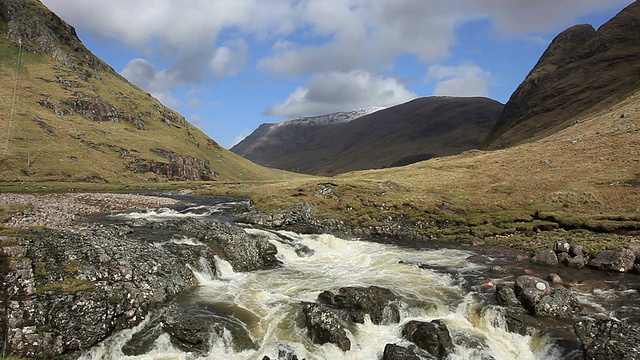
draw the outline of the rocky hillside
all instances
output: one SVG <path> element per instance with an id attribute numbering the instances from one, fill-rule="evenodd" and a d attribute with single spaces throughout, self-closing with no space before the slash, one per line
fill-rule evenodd
<path id="1" fill-rule="evenodd" d="M 482 141 L 495 123 L 503 107 L 499 102 L 485 98 L 430 97 L 417 99 L 407 103 L 374 112 L 349 121 L 312 121 L 307 118 L 292 120 L 279 124 L 263 124 L 252 134 L 231 150 L 261 165 L 311 174 L 332 175 L 355 170 L 381 168 L 404 165 L 435 157 L 457 154 L 480 146 Z M 325 119 L 333 115 L 310 119 Z"/>
<path id="2" fill-rule="evenodd" d="M 267 179 L 276 173 L 258 166 L 222 148 L 218 144 L 188 122 L 179 114 L 164 106 L 157 100 L 119 75 L 108 65 L 89 51 L 78 38 L 74 29 L 36 0 L 0 0 L 0 108 L 2 112 L 0 138 L 0 181 L 98 181 L 102 182 L 188 180 L 242 180 Z"/>
<path id="3" fill-rule="evenodd" d="M 572 27 L 558 35 L 529 74 L 508 101 L 498 122 L 485 141 L 485 145 L 490 149 L 503 148 L 543 138 L 571 125 L 583 115 L 605 109 L 627 97 L 640 87 L 640 6 L 640 2 L 636 1 L 596 31 L 591 25 L 579 25 Z"/>

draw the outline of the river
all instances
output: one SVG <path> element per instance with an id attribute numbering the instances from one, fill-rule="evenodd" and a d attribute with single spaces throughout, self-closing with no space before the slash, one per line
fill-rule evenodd
<path id="1" fill-rule="evenodd" d="M 161 334 L 142 355 L 126 355 L 123 349 L 130 339 L 143 329 L 150 319 L 133 329 L 122 331 L 112 336 L 90 351 L 82 355 L 82 359 L 262 359 L 265 355 L 277 360 L 279 350 L 287 349 L 302 359 L 381 359 L 385 344 L 411 345 L 401 336 L 402 326 L 410 320 L 429 321 L 442 318 L 449 329 L 455 346 L 455 353 L 449 359 L 581 359 L 583 354 L 578 350 L 562 347 L 557 334 L 570 329 L 570 324 L 555 324 L 556 330 L 529 336 L 507 332 L 503 308 L 494 303 L 492 294 L 483 292 L 482 281 L 496 276 L 496 263 L 508 268 L 505 254 L 494 250 L 481 252 L 462 248 L 433 248 L 404 245 L 394 241 L 370 241 L 346 240 L 330 235 L 306 235 L 283 231 L 276 232 L 256 229 L 244 224 L 245 231 L 252 235 L 265 237 L 277 247 L 281 266 L 273 269 L 244 273 L 234 272 L 230 264 L 218 258 L 214 267 L 202 260 L 200 267 L 193 269 L 200 285 L 177 300 L 182 304 L 203 304 L 219 313 L 226 314 L 246 330 L 255 346 L 242 346 L 226 330 L 222 336 L 211 335 L 211 347 L 207 354 L 200 355 L 184 352 L 172 345 L 168 334 Z M 393 291 L 402 299 L 399 303 L 401 319 L 399 324 L 375 325 L 369 319 L 348 329 L 352 350 L 345 352 L 332 344 L 317 345 L 311 342 L 301 319 L 301 302 L 315 302 L 319 293 L 348 286 L 373 286 L 383 287 Z M 195 204 L 178 209 L 163 209 L 114 215 L 108 220 L 114 222 L 140 218 L 161 220 L 188 216 L 214 220 L 232 221 L 234 204 L 212 198 L 205 205 Z M 637 308 L 622 308 L 634 290 L 611 286 L 604 289 L 582 292 L 579 298 L 585 308 L 594 313 L 631 317 L 637 313 Z M 184 238 L 170 238 L 163 241 L 197 244 L 196 240 Z M 510 272 L 525 271 L 526 264 L 510 264 L 516 266 Z M 621 278 L 617 282 L 629 280 Z"/>

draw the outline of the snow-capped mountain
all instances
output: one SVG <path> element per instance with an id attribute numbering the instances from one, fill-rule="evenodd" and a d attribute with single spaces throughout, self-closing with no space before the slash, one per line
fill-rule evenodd
<path id="1" fill-rule="evenodd" d="M 416 99 L 407 103 L 387 108 L 369 108 L 350 110 L 322 116 L 296 118 L 274 124 L 264 124 L 230 150 L 258 164 L 274 168 L 311 174 L 332 175 L 349 171 L 404 165 L 434 157 L 456 154 L 473 148 L 477 148 L 496 121 L 503 107 L 499 102 L 485 98 L 429 97 Z"/>

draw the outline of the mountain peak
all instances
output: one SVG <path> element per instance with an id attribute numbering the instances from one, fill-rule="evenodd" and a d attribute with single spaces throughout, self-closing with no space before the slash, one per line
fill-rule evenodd
<path id="1" fill-rule="evenodd" d="M 635 1 L 596 31 L 589 24 L 577 25 L 564 31 L 555 38 L 535 66 L 509 99 L 500 118 L 483 144 L 489 149 L 503 148 L 543 138 L 571 125 L 576 116 L 602 109 L 625 98 L 634 92 L 640 85 L 640 43 L 640 2 Z"/>
<path id="2" fill-rule="evenodd" d="M 12 42 L 36 52 L 49 55 L 66 66 L 85 65 L 95 70 L 113 70 L 107 64 L 89 51 L 82 43 L 78 37 L 74 28 L 65 22 L 47 8 L 39 0 L 0 0 L 0 24 L 3 35 Z"/>

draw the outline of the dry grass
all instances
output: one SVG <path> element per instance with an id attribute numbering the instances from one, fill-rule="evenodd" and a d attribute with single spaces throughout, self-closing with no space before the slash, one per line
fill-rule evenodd
<path id="1" fill-rule="evenodd" d="M 139 159 L 168 162 L 152 150 L 159 149 L 175 152 L 181 155 L 209 161 L 212 171 L 218 172 L 220 180 L 234 181 L 260 180 L 281 178 L 281 172 L 258 166 L 218 146 L 199 130 L 186 122 L 182 116 L 164 107 L 154 98 L 112 71 L 98 71 L 88 68 L 72 69 L 61 65 L 49 56 L 23 51 L 22 64 L 18 68 L 19 48 L 4 39 L 0 39 L 0 167 L 0 181 L 68 181 L 107 182 L 166 181 L 164 177 L 150 173 L 133 173 L 126 167 L 132 156 L 123 156 L 119 150 L 125 149 Z M 119 113 L 140 116 L 146 124 L 147 130 L 139 130 L 129 121 L 111 122 L 98 122 L 76 113 L 59 115 L 53 109 L 39 105 L 44 100 L 62 109 L 66 107 L 59 102 L 70 99 L 99 99 L 116 107 Z M 160 111 L 165 112 L 176 121 L 166 121 Z M 16 72 L 19 68 L 18 81 L 16 89 Z"/>
<path id="2" fill-rule="evenodd" d="M 536 142 L 498 151 L 469 151 L 457 156 L 434 159 L 399 168 L 355 172 L 328 178 L 264 185 L 248 191 L 259 207 L 267 211 L 299 201 L 306 201 L 313 205 L 319 216 L 338 218 L 356 225 L 376 225 L 388 220 L 412 223 L 438 224 L 438 229 L 424 230 L 427 235 L 460 240 L 503 234 L 531 233 L 540 226 L 551 223 L 568 229 L 585 228 L 602 232 L 616 232 L 640 228 L 640 108 L 639 94 L 625 100 L 616 106 L 588 117 L 575 119 L 575 125 Z M 320 190 L 331 187 L 330 195 L 323 194 Z"/>

